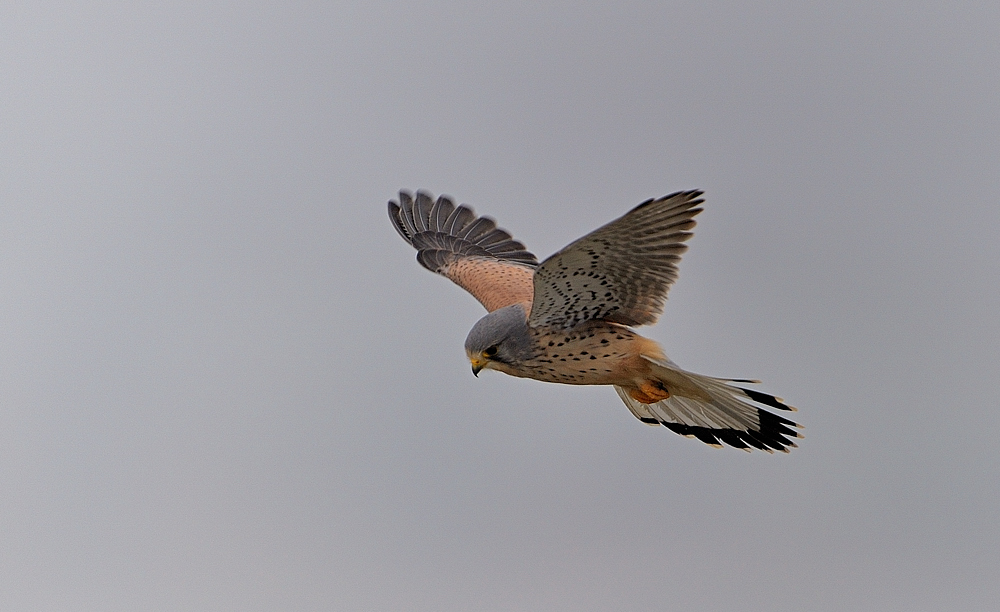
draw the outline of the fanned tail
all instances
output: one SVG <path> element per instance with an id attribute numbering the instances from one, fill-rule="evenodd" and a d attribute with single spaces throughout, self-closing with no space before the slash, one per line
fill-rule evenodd
<path id="1" fill-rule="evenodd" d="M 669 360 L 657 359 L 642 355 L 650 363 L 653 374 L 671 395 L 667 398 L 647 405 L 635 399 L 623 387 L 615 386 L 617 392 L 631 412 L 642 422 L 652 425 L 662 425 L 681 435 L 698 439 L 717 448 L 725 444 L 748 451 L 755 448 L 771 453 L 776 450 L 786 453 L 797 446 L 792 440 L 803 436 L 793 429 L 803 427 L 795 422 L 767 411 L 756 404 L 787 411 L 796 411 L 778 397 L 732 384 L 756 382 L 742 379 L 719 379 L 685 371 Z"/>

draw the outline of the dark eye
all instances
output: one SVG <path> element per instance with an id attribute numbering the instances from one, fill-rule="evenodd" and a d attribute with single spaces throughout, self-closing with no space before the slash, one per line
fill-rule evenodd
<path id="1" fill-rule="evenodd" d="M 492 357 L 496 355 L 498 351 L 498 347 L 496 346 L 491 346 L 484 351 L 484 355 L 488 357 Z"/>

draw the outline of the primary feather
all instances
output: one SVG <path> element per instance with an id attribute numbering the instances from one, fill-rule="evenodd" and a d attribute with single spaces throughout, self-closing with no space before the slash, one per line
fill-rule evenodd
<path id="1" fill-rule="evenodd" d="M 534 298 L 529 324 L 533 326 L 554 326 L 569 328 L 593 318 L 632 326 L 654 323 L 662 312 L 667 293 L 678 274 L 677 264 L 688 247 L 684 244 L 693 234 L 689 232 L 695 225 L 694 217 L 703 210 L 696 207 L 703 202 L 700 191 L 687 191 L 644 202 L 625 215 L 575 241 L 540 264 L 534 275 Z"/>

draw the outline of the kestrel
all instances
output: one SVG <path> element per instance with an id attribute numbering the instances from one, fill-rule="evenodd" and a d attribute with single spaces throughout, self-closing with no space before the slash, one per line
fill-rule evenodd
<path id="1" fill-rule="evenodd" d="M 662 425 L 679 434 L 719 447 L 724 443 L 743 450 L 786 451 L 797 445 L 789 438 L 802 438 L 793 428 L 802 427 L 757 405 L 794 412 L 781 398 L 739 386 L 760 381 L 716 378 L 685 371 L 670 360 L 656 342 L 638 334 L 630 328 L 654 323 L 662 312 L 668 291 L 678 275 L 678 265 L 703 201 L 701 191 L 680 192 L 643 202 L 624 215 L 577 240 L 539 264 L 535 256 L 487 216 L 477 217 L 471 208 L 419 191 L 415 195 L 402 191 L 398 202 L 388 202 L 389 216 L 400 235 L 417 250 L 417 260 L 423 267 L 446 277 L 471 293 L 489 312 L 471 329 L 464 346 L 474 374 L 489 368 L 514 376 L 564 384 L 613 386 L 632 414 L 646 425 Z"/>

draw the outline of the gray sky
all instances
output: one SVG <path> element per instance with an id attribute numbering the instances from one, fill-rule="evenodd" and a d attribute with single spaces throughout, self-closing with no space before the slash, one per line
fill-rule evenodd
<path id="1" fill-rule="evenodd" d="M 727 3 L 723 2 L 487 3 L 227 3 L 21 2 L 0 10 L 0 541 L 0 608 L 7 610 L 985 610 L 1000 607 L 1000 407 L 996 392 L 1000 347 L 1000 5 L 994 2 Z M 637 422 L 609 388 L 573 388 L 470 372 L 461 343 L 483 311 L 470 295 L 422 269 L 388 223 L 384 204 L 400 187 L 445 192 L 495 218 L 542 258 L 649 197 L 684 189 L 705 188 L 707 204 L 660 324 L 644 330 L 684 367 L 709 375 L 751 377 L 797 406 L 806 438 L 788 457 L 716 449 Z"/>

